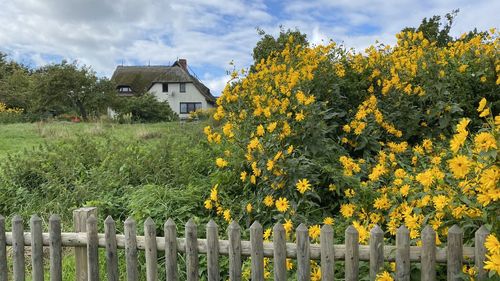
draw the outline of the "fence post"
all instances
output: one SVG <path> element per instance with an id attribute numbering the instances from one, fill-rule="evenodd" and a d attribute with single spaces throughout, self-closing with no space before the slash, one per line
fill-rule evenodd
<path id="1" fill-rule="evenodd" d="M 287 281 L 286 260 L 286 241 L 285 236 L 286 232 L 282 224 L 278 222 L 273 228 L 273 240 L 274 262 L 274 281 Z"/>
<path id="2" fill-rule="evenodd" d="M 370 240 L 369 244 L 370 250 L 370 264 L 369 275 L 371 281 L 375 280 L 377 274 L 383 266 L 384 260 L 384 253 L 383 249 L 384 245 L 384 231 L 376 224 L 370 231 Z"/>
<path id="3" fill-rule="evenodd" d="M 114 221 L 111 216 L 108 216 L 104 223 L 105 232 L 106 254 L 106 265 L 108 280 L 111 281 L 119 281 L 118 264 L 117 248 L 116 233 L 116 226 Z"/>
<path id="4" fill-rule="evenodd" d="M 61 228 L 61 218 L 57 215 L 52 215 L 49 219 L 49 242 L 50 250 L 49 248 L 50 254 L 50 281 L 62 281 L 62 251 Z"/>
<path id="5" fill-rule="evenodd" d="M 41 218 L 36 215 L 33 215 L 30 220 L 31 242 L 31 248 L 32 254 L 31 252 L 32 264 L 32 281 L 43 281 L 44 277 L 43 258 L 43 247 L 42 226 L 42 222 Z"/>
<path id="6" fill-rule="evenodd" d="M 478 271 L 477 281 L 478 280 L 484 280 L 488 277 L 488 273 L 487 272 L 484 268 L 485 257 L 486 253 L 486 248 L 484 245 L 486 238 L 489 234 L 489 232 L 487 228 L 483 225 L 475 232 L 475 243 L 474 247 L 475 253 L 475 265 Z"/>
<path id="7" fill-rule="evenodd" d="M 127 281 L 138 281 L 138 261 L 136 231 L 136 222 L 130 217 L 125 220 L 124 225 L 125 247 L 126 269 L 127 277 Z"/>
<path id="8" fill-rule="evenodd" d="M 198 271 L 199 267 L 199 263 L 197 239 L 197 227 L 193 219 L 189 219 L 185 226 L 186 251 L 186 272 L 188 281 L 195 281 L 199 280 Z"/>
<path id="9" fill-rule="evenodd" d="M 333 228 L 329 225 L 325 224 L 321 229 L 320 237 L 321 253 L 321 269 L 322 281 L 327 281 L 334 280 L 334 269 L 335 265 L 334 260 L 334 233 Z"/>
<path id="10" fill-rule="evenodd" d="M 8 281 L 8 275 L 7 258 L 6 245 L 5 224 L 5 219 L 4 217 L 0 215 L 0 281 Z"/>
<path id="11" fill-rule="evenodd" d="M 354 226 L 350 225 L 345 232 L 345 281 L 357 281 L 359 273 L 359 234 Z"/>
<path id="12" fill-rule="evenodd" d="M 436 233 L 429 224 L 423 230 L 421 234 L 422 239 L 421 258 L 421 281 L 436 281 Z"/>
<path id="13" fill-rule="evenodd" d="M 177 238 L 176 226 L 173 220 L 170 218 L 164 223 L 165 245 L 165 261 L 167 281 L 178 281 L 177 266 Z"/>
<path id="14" fill-rule="evenodd" d="M 207 254 L 208 276 L 208 281 L 220 281 L 219 258 L 219 248 L 218 227 L 216 223 L 211 219 L 206 226 L 207 248 Z"/>
<path id="15" fill-rule="evenodd" d="M 241 257 L 241 238 L 240 227 L 237 222 L 233 220 L 228 228 L 229 252 L 229 273 L 230 281 L 240 281 L 241 279 L 242 264 Z"/>
<path id="16" fill-rule="evenodd" d="M 149 216 L 144 223 L 145 246 L 146 268 L 146 281 L 156 281 L 158 278 L 157 252 L 156 233 L 156 226 L 153 220 Z"/>
<path id="17" fill-rule="evenodd" d="M 13 281 L 25 281 L 25 268 L 24 245 L 24 230 L 22 218 L 18 215 L 15 215 L 12 220 L 12 240 L 13 262 Z"/>
<path id="18" fill-rule="evenodd" d="M 83 207 L 85 208 L 80 208 L 73 211 L 74 232 L 82 232 L 86 233 L 86 223 L 88 218 L 93 215 L 97 218 L 98 213 L 96 207 Z M 88 281 L 87 266 L 87 249 L 84 247 L 75 247 L 75 275 L 77 281 Z"/>
<path id="19" fill-rule="evenodd" d="M 99 281 L 99 266 L 98 237 L 97 220 L 95 216 L 91 215 L 87 220 L 87 248 L 88 280 L 91 281 Z"/>
<path id="20" fill-rule="evenodd" d="M 263 251 L 263 229 L 261 225 L 257 220 L 251 225 L 250 230 L 251 254 L 251 271 L 252 281 L 264 281 L 264 274 Z"/>
<path id="21" fill-rule="evenodd" d="M 461 228 L 457 225 L 453 225 L 448 231 L 447 258 L 447 280 L 450 281 L 461 280 L 460 274 L 462 269 L 463 249 L 463 232 Z"/>
<path id="22" fill-rule="evenodd" d="M 305 224 L 302 223 L 297 227 L 296 232 L 297 258 L 297 279 L 300 281 L 309 281 L 311 273 L 310 264 L 310 257 L 309 240 L 308 229 Z"/>

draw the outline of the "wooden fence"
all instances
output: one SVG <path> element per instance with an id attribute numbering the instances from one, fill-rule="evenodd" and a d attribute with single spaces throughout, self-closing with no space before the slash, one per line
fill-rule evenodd
<path id="1" fill-rule="evenodd" d="M 250 228 L 250 241 L 241 241 L 241 229 L 234 220 L 227 229 L 228 240 L 221 240 L 218 236 L 218 226 L 211 220 L 206 226 L 206 239 L 199 239 L 197 235 L 197 225 L 190 219 L 185 226 L 185 238 L 178 238 L 175 224 L 171 218 L 164 225 L 164 237 L 157 237 L 155 223 L 149 217 L 144 224 L 144 236 L 137 236 L 137 227 L 135 221 L 129 218 L 124 223 L 124 235 L 116 234 L 115 222 L 109 216 L 104 223 L 105 234 L 99 234 L 95 208 L 86 208 L 74 211 L 74 221 L 75 233 L 61 233 L 61 220 L 56 214 L 49 218 L 49 233 L 42 233 L 42 220 L 36 215 L 30 219 L 30 232 L 24 232 L 22 219 L 15 215 L 12 220 L 12 232 L 5 232 L 5 219 L 0 216 L 0 281 L 8 281 L 7 246 L 12 247 L 13 281 L 25 281 L 25 246 L 31 246 L 32 281 L 44 281 L 43 247 L 48 246 L 50 250 L 50 281 L 62 281 L 62 247 L 75 247 L 77 280 L 99 280 L 98 248 L 106 248 L 106 267 L 108 280 L 117 281 L 119 277 L 117 249 L 125 249 L 126 271 L 127 281 L 138 281 L 138 251 L 145 251 L 147 281 L 158 280 L 157 254 L 161 250 L 165 255 L 165 267 L 167 280 L 178 280 L 177 263 L 177 252 L 185 253 L 187 280 L 199 280 L 199 254 L 207 254 L 208 280 L 221 280 L 219 262 L 219 255 L 229 256 L 229 280 L 241 280 L 242 272 L 242 257 L 251 257 L 251 277 L 253 281 L 264 280 L 264 257 L 273 257 L 274 267 L 274 280 L 287 280 L 286 258 L 297 259 L 297 279 L 301 281 L 310 280 L 310 260 L 320 260 L 322 280 L 334 280 L 334 265 L 336 261 L 345 261 L 345 280 L 352 281 L 359 280 L 359 261 L 369 261 L 370 280 L 374 280 L 385 261 L 396 261 L 396 280 L 410 280 L 410 262 L 420 262 L 422 275 L 421 280 L 436 280 L 436 263 L 447 263 L 447 280 L 459 280 L 464 259 L 473 259 L 478 268 L 479 276 L 478 280 L 483 280 L 488 277 L 483 268 L 486 250 L 484 244 L 488 231 L 483 225 L 475 234 L 475 247 L 464 247 L 462 243 L 463 239 L 463 231 L 456 225 L 449 229 L 447 247 L 441 248 L 436 247 L 436 235 L 432 228 L 427 225 L 422 232 L 422 247 L 410 246 L 409 230 L 402 225 L 397 231 L 395 246 L 383 245 L 384 232 L 376 225 L 370 232 L 369 245 L 359 245 L 359 236 L 357 230 L 351 225 L 345 230 L 345 245 L 334 245 L 333 229 L 328 224 L 321 227 L 320 244 L 310 244 L 307 226 L 301 223 L 296 230 L 296 243 L 286 243 L 285 230 L 281 224 L 276 224 L 273 229 L 273 242 L 263 242 L 263 227 L 255 221 Z"/>

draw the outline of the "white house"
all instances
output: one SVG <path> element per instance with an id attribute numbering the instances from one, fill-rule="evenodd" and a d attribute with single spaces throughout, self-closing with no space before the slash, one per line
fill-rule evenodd
<path id="1" fill-rule="evenodd" d="M 111 80 L 115 83 L 119 96 L 130 96 L 139 95 L 148 92 L 156 96 L 159 101 L 167 101 L 173 111 L 177 113 L 181 119 L 188 117 L 190 112 L 199 109 L 205 109 L 214 107 L 216 99 L 210 92 L 210 90 L 195 77 L 189 73 L 186 59 L 180 59 L 171 66 L 118 66 L 114 72 Z"/>

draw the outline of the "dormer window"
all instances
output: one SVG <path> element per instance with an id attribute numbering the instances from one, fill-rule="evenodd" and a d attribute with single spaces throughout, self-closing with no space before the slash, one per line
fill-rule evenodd
<path id="1" fill-rule="evenodd" d="M 167 91 L 168 93 L 168 83 L 162 83 L 162 92 L 166 93 Z"/>
<path id="2" fill-rule="evenodd" d="M 179 86 L 180 86 L 179 88 L 179 92 L 184 93 L 186 92 L 186 83 L 180 83 Z"/>
<path id="3" fill-rule="evenodd" d="M 131 93 L 132 91 L 131 87 L 127 86 L 119 86 L 118 88 L 118 92 L 121 93 Z"/>

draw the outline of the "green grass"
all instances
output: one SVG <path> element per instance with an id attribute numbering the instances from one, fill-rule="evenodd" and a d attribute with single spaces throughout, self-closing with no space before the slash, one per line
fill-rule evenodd
<path id="1" fill-rule="evenodd" d="M 52 122 L 48 123 L 40 122 L 34 123 L 0 124 L 0 159 L 11 153 L 15 153 L 27 149 L 31 149 L 43 143 L 58 141 L 75 137 L 82 134 L 97 138 L 106 135 L 112 135 L 120 139 L 128 140 L 132 139 L 153 141 L 167 134 L 176 133 L 183 130 L 200 129 L 201 124 L 195 123 L 184 123 L 178 122 L 147 124 L 125 124 L 103 123 L 82 123 L 60 122 Z"/>

